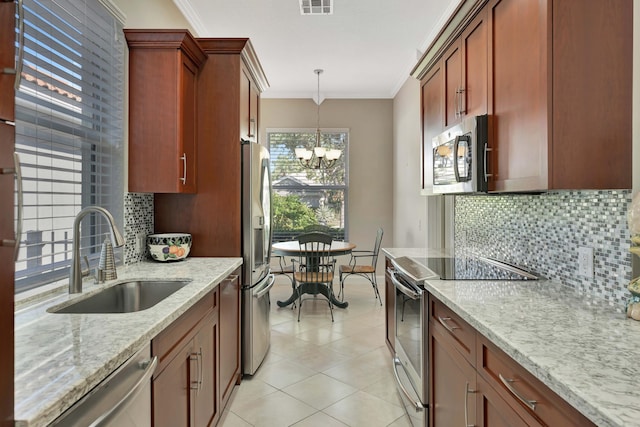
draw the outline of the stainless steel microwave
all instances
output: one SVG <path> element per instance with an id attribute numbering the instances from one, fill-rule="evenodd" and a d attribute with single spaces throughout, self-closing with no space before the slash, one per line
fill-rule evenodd
<path id="1" fill-rule="evenodd" d="M 433 193 L 441 194 L 450 193 L 482 193 L 488 191 L 489 175 L 487 171 L 488 154 L 491 150 L 488 139 L 490 122 L 490 116 L 486 115 L 467 117 L 456 125 L 449 128 L 438 136 L 434 137 L 432 142 L 433 158 L 432 166 L 433 178 Z"/>

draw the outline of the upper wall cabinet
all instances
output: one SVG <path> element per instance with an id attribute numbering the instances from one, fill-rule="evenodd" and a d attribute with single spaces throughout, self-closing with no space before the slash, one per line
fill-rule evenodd
<path id="1" fill-rule="evenodd" d="M 129 191 L 155 193 L 196 193 L 196 101 L 198 69 L 207 57 L 187 30 L 124 30 L 129 48 Z"/>
<path id="2" fill-rule="evenodd" d="M 433 135 L 458 121 L 462 115 L 493 114 L 493 129 L 490 191 L 503 192 L 539 191 L 558 189 L 608 189 L 631 188 L 632 0 L 607 0 L 595 2 L 587 0 L 468 0 L 463 2 L 411 74 L 423 83 L 423 164 L 427 164 Z M 443 94 L 439 101 L 424 99 L 431 92 L 424 87 L 431 81 L 434 72 L 440 73 Z M 435 126 L 425 112 L 442 109 L 444 122 Z M 429 186 L 428 168 L 423 168 L 423 189 Z M 441 106 L 428 105 L 440 101 Z"/>

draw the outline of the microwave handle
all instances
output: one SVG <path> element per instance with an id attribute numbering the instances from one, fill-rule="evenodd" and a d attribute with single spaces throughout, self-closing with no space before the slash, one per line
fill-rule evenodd
<path id="1" fill-rule="evenodd" d="M 487 142 L 485 142 L 484 145 L 484 151 L 483 155 L 484 161 L 484 168 L 483 172 L 484 178 L 485 183 L 488 182 L 488 178 L 494 176 L 491 174 L 487 173 L 487 163 L 488 153 L 492 151 L 492 148 L 489 148 Z"/>
<path id="2" fill-rule="evenodd" d="M 454 171 L 456 182 L 461 182 L 460 179 L 458 164 L 458 150 L 461 137 L 460 136 L 456 136 L 454 141 L 453 156 L 453 161 Z"/>

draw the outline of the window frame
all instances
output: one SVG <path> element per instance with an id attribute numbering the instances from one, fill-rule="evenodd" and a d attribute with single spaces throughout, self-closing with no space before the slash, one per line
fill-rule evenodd
<path id="1" fill-rule="evenodd" d="M 323 185 L 313 186 L 312 189 L 325 190 L 339 190 L 343 191 L 344 197 L 344 239 L 348 242 L 349 232 L 349 218 L 348 214 L 349 204 L 349 150 L 351 137 L 349 128 L 320 128 L 321 134 L 338 133 L 342 133 L 346 134 L 346 142 L 342 153 L 344 165 L 344 183 L 340 185 L 330 184 L 332 185 Z M 275 133 L 301 133 L 316 134 L 317 128 L 295 127 L 297 128 L 265 128 L 265 136 L 267 147 L 271 153 L 271 147 L 270 134 Z M 288 190 L 303 190 L 309 188 L 293 185 L 274 185 L 272 180 L 272 190 L 274 193 L 277 189 Z"/>

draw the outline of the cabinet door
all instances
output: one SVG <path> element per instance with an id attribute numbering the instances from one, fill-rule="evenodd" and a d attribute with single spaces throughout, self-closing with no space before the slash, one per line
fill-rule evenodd
<path id="1" fill-rule="evenodd" d="M 250 133 L 250 126 L 251 82 L 249 77 L 243 68 L 240 78 L 240 135 L 242 139 L 251 140 Z"/>
<path id="2" fill-rule="evenodd" d="M 192 415 L 191 410 L 193 393 L 191 389 L 192 383 L 196 376 L 196 365 L 192 358 L 193 344 L 190 340 L 177 354 L 160 374 L 152 382 L 153 427 L 173 427 L 192 426 Z"/>
<path id="3" fill-rule="evenodd" d="M 0 2 L 0 86 L 0 120 L 14 120 L 14 100 L 15 94 L 14 90 L 15 74 L 1 72 L 3 69 L 15 69 L 15 48 L 14 44 L 15 36 L 15 19 L 16 7 L 14 2 Z"/>
<path id="4" fill-rule="evenodd" d="M 530 419 L 528 424 L 521 419 L 518 415 L 481 377 L 477 377 L 477 401 L 478 415 L 475 425 L 479 427 L 516 427 L 541 426 L 535 421 Z"/>
<path id="5" fill-rule="evenodd" d="M 219 320 L 220 334 L 219 356 L 220 362 L 220 382 L 221 406 L 223 407 L 230 396 L 235 384 L 239 382 L 240 376 L 240 291 L 239 269 L 235 274 L 230 276 L 220 284 L 220 322 Z"/>
<path id="6" fill-rule="evenodd" d="M 421 97 L 422 123 L 422 190 L 430 190 L 433 184 L 433 171 L 432 167 L 433 159 L 432 139 L 437 135 L 442 132 L 444 125 L 444 72 L 440 61 L 428 73 L 422 80 Z"/>
<path id="7" fill-rule="evenodd" d="M 466 426 L 475 424 L 476 407 L 476 373 L 474 368 L 455 348 L 455 343 L 447 334 L 443 327 L 431 321 L 430 340 L 431 371 L 430 376 L 431 385 L 430 408 L 431 425 L 435 427 Z"/>
<path id="8" fill-rule="evenodd" d="M 513 191 L 546 189 L 548 181 L 549 99 L 548 71 L 549 67 L 548 39 L 549 13 L 547 1 L 533 0 L 492 0 L 489 4 L 489 30 L 490 80 L 492 86 L 489 113 L 494 114 L 494 140 L 496 145 L 494 181 L 496 191 Z"/>
<path id="9" fill-rule="evenodd" d="M 395 353 L 394 345 L 395 347 L 395 289 L 390 276 L 385 269 L 385 305 L 386 327 L 386 343 L 393 356 Z M 390 266 L 390 262 L 386 260 L 387 267 Z"/>
<path id="10" fill-rule="evenodd" d="M 460 109 L 462 115 L 471 116 L 483 115 L 487 113 L 487 95 L 488 83 L 487 76 L 488 72 L 487 51 L 487 27 L 486 10 L 483 9 L 469 25 L 464 31 L 461 36 L 462 60 L 462 92 L 460 95 Z"/>
<path id="11" fill-rule="evenodd" d="M 179 101 L 179 106 L 181 114 L 178 127 L 180 134 L 178 137 L 177 159 L 178 165 L 177 169 L 179 185 L 179 192 L 184 193 L 194 193 L 196 189 L 196 90 L 197 67 L 185 55 L 181 55 L 181 61 Z"/>
<path id="12" fill-rule="evenodd" d="M 459 42 L 455 42 L 444 55 L 442 60 L 442 64 L 445 80 L 445 95 L 444 99 L 445 119 L 444 127 L 446 128 L 458 122 L 460 118 L 461 107 L 460 105 L 461 101 L 460 92 L 462 88 L 462 61 L 461 46 Z"/>
<path id="13" fill-rule="evenodd" d="M 255 84 L 250 84 L 250 99 L 249 122 L 249 137 L 253 142 L 258 142 L 259 120 L 258 121 L 259 113 L 259 93 Z"/>
<path id="14" fill-rule="evenodd" d="M 196 370 L 192 378 L 194 386 L 194 390 L 192 390 L 193 402 L 192 406 L 193 420 L 193 426 L 198 427 L 206 427 L 212 424 L 214 419 L 219 413 L 218 409 L 217 388 L 217 355 L 216 357 L 218 331 L 217 312 L 216 310 L 202 320 L 201 325 L 202 325 L 194 338 L 191 356 L 192 364 L 191 368 Z"/>

